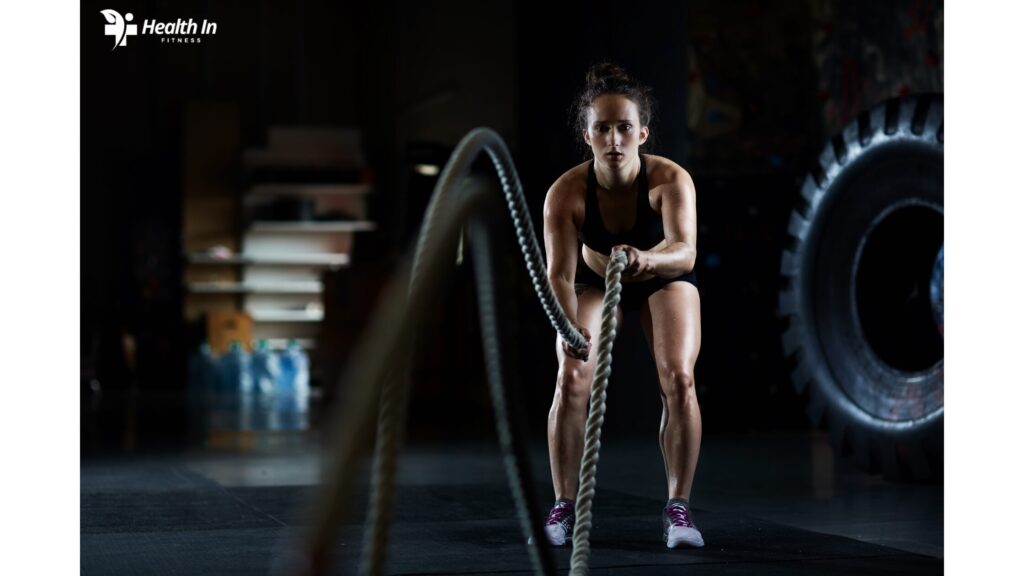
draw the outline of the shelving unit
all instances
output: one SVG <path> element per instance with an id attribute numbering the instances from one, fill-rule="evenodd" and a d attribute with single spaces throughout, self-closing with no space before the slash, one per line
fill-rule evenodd
<path id="1" fill-rule="evenodd" d="M 203 253 L 194 253 L 187 256 L 188 264 L 218 266 L 235 265 L 301 266 L 332 268 L 346 267 L 350 262 L 349 254 L 324 254 L 320 253 L 296 254 L 287 253 L 260 255 L 241 254 L 221 257 Z"/>
<path id="2" fill-rule="evenodd" d="M 274 232 L 297 233 L 350 232 L 371 231 L 376 229 L 376 225 L 372 222 L 364 221 L 336 221 L 332 222 L 322 221 L 290 221 L 280 222 L 258 221 L 252 223 L 249 228 L 249 232 Z"/>
<path id="3" fill-rule="evenodd" d="M 370 193 L 371 187 L 367 184 L 307 184 L 285 183 L 266 183 L 252 186 L 245 198 L 245 203 L 249 205 L 256 204 L 281 195 L 312 197 L 337 196 L 358 196 Z"/>
<path id="4" fill-rule="evenodd" d="M 253 318 L 254 338 L 302 337 L 316 339 L 323 316 L 321 273 L 326 268 L 349 265 L 356 234 L 376 230 L 376 223 L 366 220 L 366 196 L 372 192 L 357 132 L 351 130 L 295 127 L 270 128 L 267 148 L 243 152 L 243 169 L 246 182 L 241 204 L 244 227 L 241 234 L 242 253 L 239 257 L 243 285 L 261 286 L 271 283 L 318 286 L 315 291 L 303 292 L 248 291 L 242 296 L 242 307 Z M 275 202 L 290 207 L 304 202 L 305 218 L 296 218 L 285 211 L 283 219 L 266 219 L 267 212 L 273 214 Z"/>
<path id="5" fill-rule="evenodd" d="M 292 310 L 266 310 L 256 311 L 251 313 L 253 320 L 257 322 L 282 322 L 315 323 L 323 321 L 323 309 L 314 311 Z"/>
<path id="6" fill-rule="evenodd" d="M 294 338 L 307 350 L 315 344 L 324 315 L 322 274 L 327 270 L 350 266 L 356 235 L 375 230 L 377 224 L 367 219 L 366 199 L 373 190 L 372 178 L 366 166 L 357 130 L 333 127 L 281 126 L 269 128 L 266 147 L 242 149 L 239 143 L 237 110 L 227 111 L 211 103 L 188 110 L 185 200 L 185 319 L 196 321 L 212 311 L 246 313 L 251 321 L 252 340 L 266 339 L 271 346 L 280 348 Z M 233 134 L 226 141 L 214 141 L 214 134 Z"/>
<path id="7" fill-rule="evenodd" d="M 237 282 L 223 282 L 211 281 L 209 282 L 190 282 L 186 285 L 190 292 L 197 293 L 251 294 L 321 294 L 323 289 L 321 282 L 305 281 L 289 281 Z"/>

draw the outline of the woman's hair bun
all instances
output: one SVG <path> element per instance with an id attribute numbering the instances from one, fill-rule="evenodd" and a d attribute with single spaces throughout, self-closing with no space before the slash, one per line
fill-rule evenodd
<path id="1" fill-rule="evenodd" d="M 638 87 L 637 82 L 630 77 L 622 67 L 609 62 L 603 62 L 591 66 L 586 75 L 587 92 L 608 93 L 619 93 L 628 94 Z"/>
<path id="2" fill-rule="evenodd" d="M 610 62 L 602 62 L 593 65 L 588 69 L 584 88 L 578 95 L 573 105 L 573 125 L 576 135 L 580 135 L 587 130 L 588 112 L 594 100 L 603 95 L 610 94 L 618 94 L 626 96 L 637 106 L 640 124 L 644 126 L 650 126 L 655 105 L 650 89 L 631 77 L 622 67 Z M 589 147 L 584 147 L 584 152 L 589 153 Z M 652 140 L 648 139 L 648 147 Z"/>

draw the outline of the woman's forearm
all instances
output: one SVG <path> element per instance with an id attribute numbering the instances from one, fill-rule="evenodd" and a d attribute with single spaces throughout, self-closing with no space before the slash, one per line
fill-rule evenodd
<path id="1" fill-rule="evenodd" d="M 647 272 L 663 278 L 671 278 L 688 273 L 693 270 L 696 260 L 696 250 L 691 246 L 683 242 L 676 242 L 658 250 L 647 252 Z"/>
<path id="2" fill-rule="evenodd" d="M 573 283 L 563 278 L 549 278 L 554 296 L 562 308 L 568 318 L 573 324 L 577 324 L 577 310 L 578 302 Z"/>

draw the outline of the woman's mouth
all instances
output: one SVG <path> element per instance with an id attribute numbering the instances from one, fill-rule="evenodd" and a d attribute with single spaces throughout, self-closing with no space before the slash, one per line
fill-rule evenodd
<path id="1" fill-rule="evenodd" d="M 623 157 L 624 155 L 623 153 L 616 151 L 612 151 L 614 152 L 610 152 L 606 153 L 606 157 L 613 158 L 617 159 Z"/>

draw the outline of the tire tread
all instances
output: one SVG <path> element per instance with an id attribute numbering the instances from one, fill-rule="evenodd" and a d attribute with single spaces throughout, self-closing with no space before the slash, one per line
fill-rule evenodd
<path id="1" fill-rule="evenodd" d="M 832 405 L 822 388 L 822 379 L 831 378 L 827 363 L 811 346 L 809 339 L 817 338 L 802 316 L 805 296 L 801 291 L 804 258 L 811 257 L 806 246 L 814 230 L 818 209 L 843 166 L 852 163 L 866 150 L 894 138 L 911 138 L 943 143 L 943 96 L 939 94 L 889 100 L 861 113 L 839 134 L 831 138 L 816 161 L 812 163 L 800 189 L 800 195 L 787 223 L 785 248 L 780 262 L 780 273 L 784 281 L 778 297 L 777 313 L 786 323 L 781 339 L 785 358 L 793 363 L 789 372 L 792 386 L 807 401 L 807 414 L 814 427 L 828 426 L 829 440 L 837 454 L 850 453 L 859 467 L 869 473 L 882 472 L 889 479 L 933 480 L 942 474 L 942 449 L 934 450 L 934 445 L 941 446 L 941 421 L 938 439 L 917 437 L 913 434 L 897 438 L 865 427 L 839 407 Z"/>

